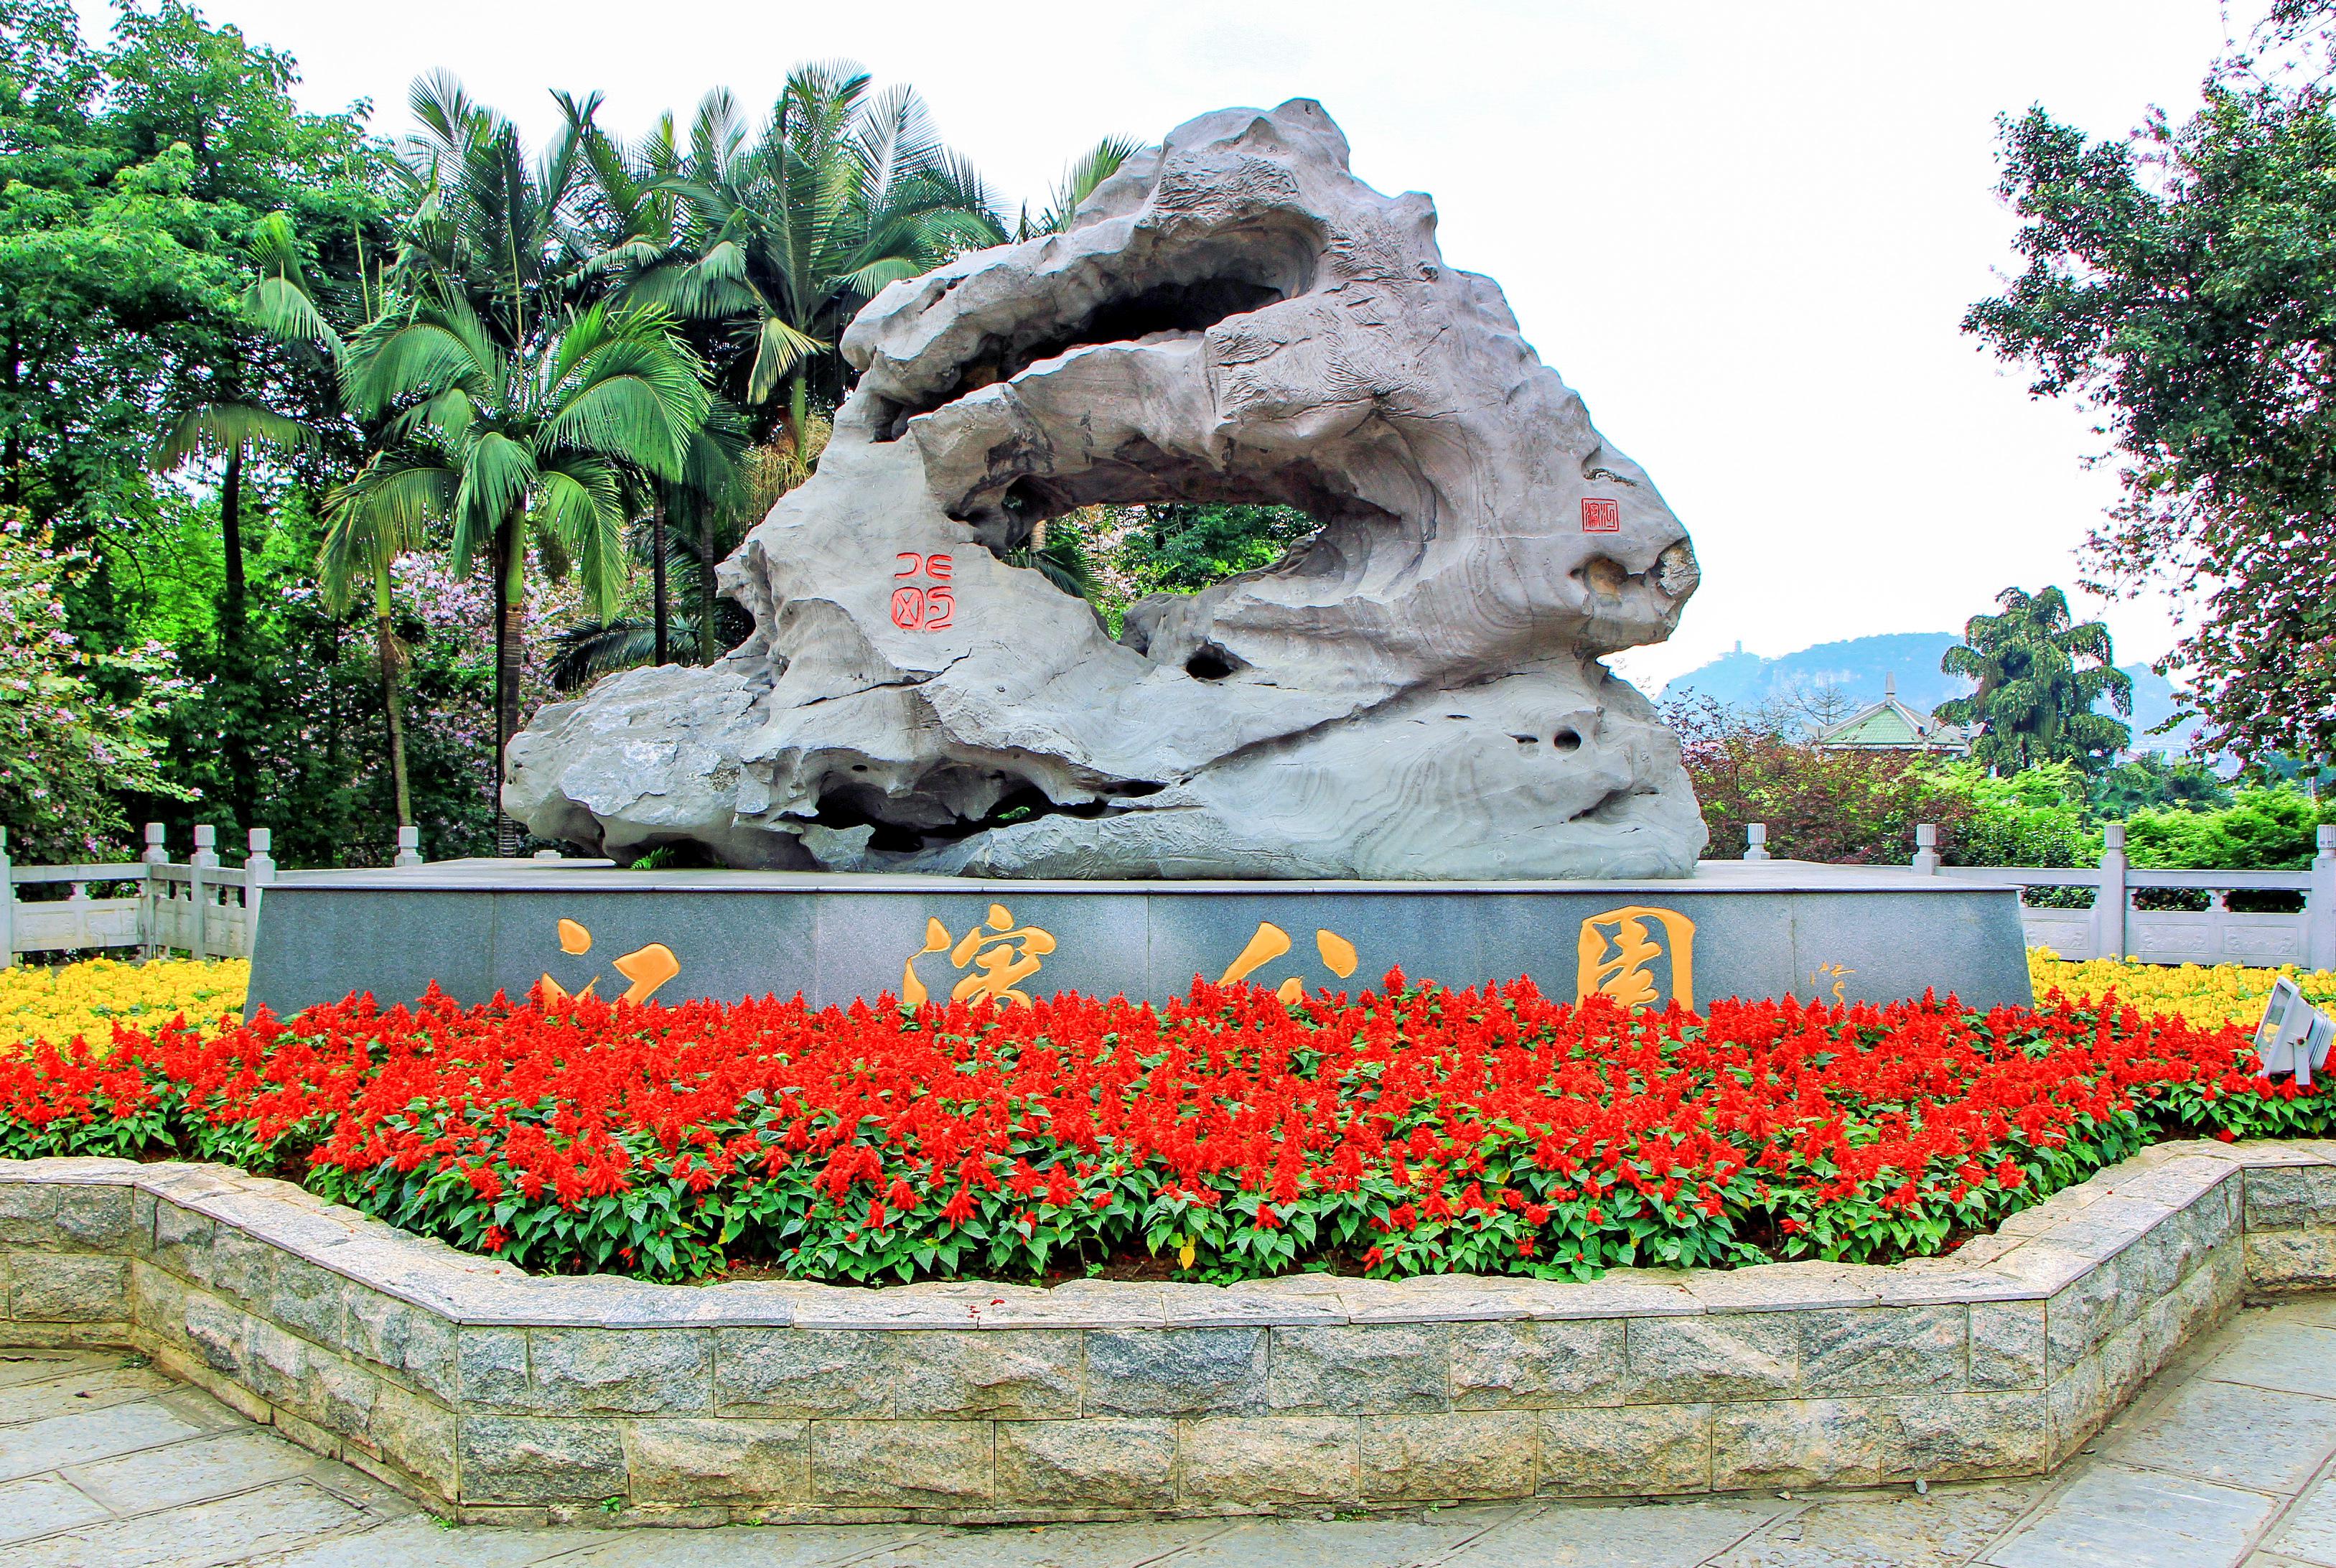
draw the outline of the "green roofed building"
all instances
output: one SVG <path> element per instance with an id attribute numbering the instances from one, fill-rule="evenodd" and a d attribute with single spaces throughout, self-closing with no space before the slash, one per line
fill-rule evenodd
<path id="1" fill-rule="evenodd" d="M 1909 707 L 1896 697 L 1894 675 L 1886 676 L 1883 699 L 1837 723 L 1817 730 L 1811 739 L 1818 748 L 1937 753 L 1961 756 L 1969 755 L 1973 731 L 1969 727 L 1942 721 Z"/>

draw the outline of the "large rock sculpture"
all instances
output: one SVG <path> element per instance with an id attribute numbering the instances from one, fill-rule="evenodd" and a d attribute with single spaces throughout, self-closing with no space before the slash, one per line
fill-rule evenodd
<path id="1" fill-rule="evenodd" d="M 860 375 L 813 479 L 784 499 L 721 570 L 722 588 L 754 613 L 754 637 L 716 666 L 629 671 L 542 714 L 511 747 L 504 804 L 536 833 L 618 853 L 694 841 L 730 865 L 1040 877 L 1505 878 L 1689 874 L 1706 836 L 1673 737 L 1600 657 L 1668 636 L 1699 577 L 1687 535 L 1639 467 L 1601 441 L 1578 396 L 1535 357 L 1493 281 L 1445 265 L 1426 196 L 1382 197 L 1350 174 L 1346 140 L 1316 102 L 1196 118 L 1098 189 L 1067 232 L 973 254 L 884 291 L 857 316 L 841 346 Z M 1042 521 L 1091 502 L 1284 502 L 1318 518 L 1320 530 L 1271 568 L 1132 607 L 1115 643 L 1088 606 L 1007 560 Z"/>

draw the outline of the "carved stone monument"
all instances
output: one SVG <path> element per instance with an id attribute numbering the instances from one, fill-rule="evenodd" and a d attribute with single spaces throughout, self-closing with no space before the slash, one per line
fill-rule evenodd
<path id="1" fill-rule="evenodd" d="M 662 842 L 696 842 L 729 866 L 1022 877 L 1498 879 L 1690 875 L 1706 834 L 1672 736 L 1601 657 L 1668 636 L 1699 577 L 1687 535 L 1640 469 L 1601 440 L 1579 397 L 1535 357 L 1493 281 L 1445 265 L 1426 196 L 1382 197 L 1348 172 L 1347 141 L 1319 104 L 1298 99 L 1270 112 L 1229 109 L 1188 122 L 1095 191 L 1067 232 L 978 253 L 884 291 L 851 325 L 842 349 L 861 374 L 814 478 L 784 499 L 722 568 L 723 588 L 754 614 L 753 638 L 715 667 L 637 669 L 543 713 L 512 746 L 504 804 L 536 833 L 619 857 Z M 1115 643 L 1088 606 L 1007 560 L 1042 521 L 1089 502 L 1276 502 L 1303 508 L 1322 526 L 1276 564 L 1188 596 L 1155 596 L 1132 607 Z"/>

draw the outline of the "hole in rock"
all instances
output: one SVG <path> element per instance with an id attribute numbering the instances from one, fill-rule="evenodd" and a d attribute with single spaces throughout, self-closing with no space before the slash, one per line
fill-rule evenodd
<path id="1" fill-rule="evenodd" d="M 949 779 L 945 774 L 931 778 L 928 790 L 898 799 L 875 797 L 861 785 L 848 785 L 822 794 L 813 820 L 824 826 L 841 829 L 866 826 L 872 830 L 867 847 L 872 854 L 903 855 L 959 841 L 980 833 L 1054 815 L 1095 818 L 1113 813 L 1120 802 L 1157 794 L 1166 786 L 1158 780 L 1125 780 L 1105 787 L 1101 800 L 1056 803 L 1034 784 L 1019 783 L 1001 795 L 987 813 L 976 818 L 954 813 L 945 803 Z M 993 781 L 1007 775 L 992 774 Z"/>
<path id="2" fill-rule="evenodd" d="M 1570 727 L 1561 727 L 1555 731 L 1552 738 L 1552 746 L 1561 753 L 1571 753 L 1578 750 L 1582 744 L 1580 733 Z"/>
<path id="3" fill-rule="evenodd" d="M 1082 346 L 1130 342 L 1158 333 L 1200 333 L 1231 317 L 1251 312 L 1290 297 L 1290 290 L 1270 283 L 1231 276 L 1158 284 L 1128 295 L 1107 298 L 1083 318 L 1066 328 L 1027 330 L 1011 337 L 985 336 L 949 388 L 909 404 L 878 404 L 875 439 L 884 442 L 897 440 L 911 418 L 938 409 L 988 385 L 1010 380 L 1031 365 Z"/>
<path id="4" fill-rule="evenodd" d="M 1198 680 L 1210 681 L 1222 680 L 1246 666 L 1219 646 L 1209 644 L 1199 648 L 1186 660 L 1184 667 L 1187 674 Z"/>
<path id="5" fill-rule="evenodd" d="M 1621 563 L 1609 557 L 1601 555 L 1592 557 L 1576 570 L 1592 595 L 1602 599 L 1617 599 L 1621 598 L 1630 576 Z"/>

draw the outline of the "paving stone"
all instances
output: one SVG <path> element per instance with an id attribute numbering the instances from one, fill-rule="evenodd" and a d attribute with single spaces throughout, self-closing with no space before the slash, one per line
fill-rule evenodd
<path id="1" fill-rule="evenodd" d="M 600 1542 L 557 1561 L 560 1568 L 827 1568 L 831 1565 L 861 1562 L 881 1568 L 899 1547 L 929 1533 L 914 1527 L 885 1526 L 841 1527 L 811 1525 L 775 1527 L 736 1527 L 700 1530 L 643 1529 L 600 1533 Z M 462 1534 L 489 1535 L 501 1532 L 477 1528 Z"/>
<path id="2" fill-rule="evenodd" d="M 9 1568 L 209 1568 L 301 1545 L 310 1537 L 350 1527 L 365 1516 L 307 1481 L 287 1481 L 239 1495 L 135 1518 L 84 1526 L 12 1548 Z"/>
<path id="3" fill-rule="evenodd" d="M 1449 1330 L 1450 1393 L 1453 1409 L 1522 1408 L 1620 1403 L 1626 1368 L 1623 1320 L 1593 1320 L 1456 1323 Z"/>
<path id="4" fill-rule="evenodd" d="M 62 1349 L 0 1349 L 0 1387 L 11 1387 L 48 1378 L 79 1368 L 91 1368 L 120 1359 L 117 1355 Z"/>
<path id="5" fill-rule="evenodd" d="M 43 1475 L 0 1485 L 0 1544 L 18 1542 L 110 1517 L 107 1508 L 61 1478 Z"/>
<path id="6" fill-rule="evenodd" d="M 1484 1534 L 1446 1561 L 1440 1568 L 1682 1568 L 1699 1563 L 1759 1528 L 1780 1510 L 1728 1504 L 1697 1503 L 1609 1507 L 1555 1506 L 1529 1513 Z"/>
<path id="7" fill-rule="evenodd" d="M 1131 1568 L 1162 1560 L 1182 1567 L 1195 1561 L 1181 1551 L 1225 1534 L 1231 1526 L 1222 1521 L 1172 1521 L 1158 1524 L 1065 1525 L 976 1531 L 938 1530 L 863 1559 L 871 1568 Z"/>
<path id="8" fill-rule="evenodd" d="M 1961 1568 L 2020 1517 L 2044 1484 L 1939 1488 L 1925 1495 L 1818 1499 L 1711 1560 L 1709 1568 Z"/>
<path id="9" fill-rule="evenodd" d="M 301 1475 L 316 1463 L 315 1456 L 264 1431 L 245 1429 L 77 1466 L 68 1472 L 68 1479 L 120 1514 L 136 1514 L 224 1495 Z"/>
<path id="10" fill-rule="evenodd" d="M 2336 1482 L 2323 1480 L 2299 1501 L 2263 1544 L 2267 1549 L 2336 1568 Z"/>
<path id="11" fill-rule="evenodd" d="M 608 1538 L 606 1531 L 515 1529 L 486 1526 L 453 1528 L 434 1518 L 414 1516 L 302 1547 L 268 1562 L 268 1568 L 522 1568 Z"/>
<path id="12" fill-rule="evenodd" d="M 1980 1561 L 1994 1568 L 2231 1568 L 2244 1557 L 2248 1542 L 2279 1505 L 2273 1497 L 2202 1481 L 2102 1464 L 2094 1466 Z"/>
<path id="13" fill-rule="evenodd" d="M 1267 1398 L 1267 1333 L 1260 1328 L 1157 1330 L 1089 1330 L 1085 1337 L 1085 1408 L 1091 1413 L 1143 1416 L 1202 1416 L 1263 1411 Z"/>
<path id="14" fill-rule="evenodd" d="M 2246 1322 L 2235 1344 L 2217 1356 L 2197 1374 L 2201 1377 L 2292 1392 L 2336 1398 L 2336 1329 L 2289 1324 Z"/>
<path id="15" fill-rule="evenodd" d="M 1447 1403 L 1446 1333 L 1442 1324 L 1278 1328 L 1270 1331 L 1269 1403 L 1275 1412 L 1370 1415 L 1443 1410 Z"/>
<path id="16" fill-rule="evenodd" d="M 1000 1421 L 996 1425 L 997 1495 L 1000 1504 L 1093 1508 L 1167 1508 L 1175 1503 L 1176 1424 L 1163 1419 L 1091 1417 L 1059 1421 Z"/>
<path id="17" fill-rule="evenodd" d="M 1486 1529 L 1480 1519 L 1458 1524 L 1425 1524 L 1408 1520 L 1383 1519 L 1338 1523 L 1271 1521 L 1238 1524 L 1168 1558 L 1161 1568 L 1413 1568 L 1418 1564 L 1441 1563 Z"/>
<path id="18" fill-rule="evenodd" d="M 153 1395 L 175 1387 L 169 1378 L 143 1365 L 131 1366 L 122 1363 L 143 1359 L 109 1356 L 95 1367 L 76 1367 L 58 1376 L 38 1382 L 0 1387 L 0 1425 L 18 1423 L 48 1416 L 101 1407 Z"/>
<path id="19" fill-rule="evenodd" d="M 2291 1492 L 2301 1489 L 2336 1446 L 2336 1401 L 2224 1382 L 2197 1381 L 2181 1388 L 2142 1420 L 2126 1422 L 2102 1447 L 2103 1456 L 2120 1462 L 2234 1484 L 2258 1490 Z"/>
<path id="20" fill-rule="evenodd" d="M 95 1410 L 77 1411 L 0 1429 L 0 1479 L 26 1475 L 201 1436 L 209 1429 L 157 1400 L 147 1400 Z"/>

